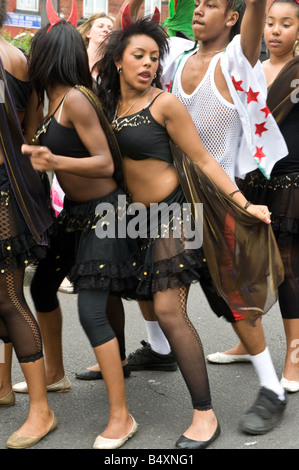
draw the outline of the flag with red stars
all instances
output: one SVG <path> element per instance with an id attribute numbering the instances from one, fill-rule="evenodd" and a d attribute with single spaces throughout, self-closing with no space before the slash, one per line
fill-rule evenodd
<path id="1" fill-rule="evenodd" d="M 242 178 L 248 173 L 258 168 L 269 179 L 274 164 L 288 154 L 288 149 L 277 124 L 266 103 L 267 89 L 266 81 L 260 61 L 253 69 L 243 53 L 240 42 L 240 35 L 236 35 L 221 56 L 221 68 L 241 121 L 242 129 L 238 154 L 236 158 L 236 164 L 235 173 L 237 177 Z M 163 69 L 162 84 L 164 90 L 170 92 L 172 87 L 172 83 L 181 58 L 186 51 L 194 52 L 194 42 L 172 36 L 169 40 L 170 51 L 162 64 Z"/>
<path id="2" fill-rule="evenodd" d="M 262 70 L 261 64 L 259 61 L 253 69 L 242 51 L 240 40 L 240 34 L 233 39 L 221 57 L 221 68 L 226 80 L 229 90 L 239 114 L 242 125 L 242 136 L 240 144 L 239 153 L 236 163 L 237 164 L 236 175 L 240 177 L 244 177 L 246 173 L 252 171 L 258 167 L 267 178 L 270 178 L 271 171 L 276 162 L 288 154 L 288 149 L 276 122 L 269 109 L 266 102 L 267 88 L 265 77 Z"/>

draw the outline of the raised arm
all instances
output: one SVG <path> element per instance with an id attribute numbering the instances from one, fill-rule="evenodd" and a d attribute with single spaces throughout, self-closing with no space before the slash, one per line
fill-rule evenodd
<path id="1" fill-rule="evenodd" d="M 244 15 L 241 25 L 241 44 L 243 52 L 246 57 L 253 67 L 259 59 L 260 53 L 262 36 L 264 28 L 266 8 L 266 0 L 245 0 L 246 5 L 246 9 Z"/>

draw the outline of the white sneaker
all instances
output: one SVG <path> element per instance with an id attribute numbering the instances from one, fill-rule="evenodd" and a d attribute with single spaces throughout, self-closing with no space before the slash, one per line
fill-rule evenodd
<path id="1" fill-rule="evenodd" d="M 290 381 L 284 377 L 282 376 L 280 383 L 285 390 L 289 392 L 295 392 L 299 391 L 299 381 Z"/>
<path id="2" fill-rule="evenodd" d="M 215 352 L 217 353 L 209 354 L 206 358 L 210 363 L 226 364 L 238 362 L 251 362 L 250 355 L 247 354 L 243 355 L 235 355 L 227 354 L 220 352 Z"/>

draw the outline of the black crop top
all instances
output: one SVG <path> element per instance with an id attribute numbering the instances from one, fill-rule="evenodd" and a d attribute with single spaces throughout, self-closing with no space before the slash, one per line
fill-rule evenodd
<path id="1" fill-rule="evenodd" d="M 20 112 L 24 112 L 27 106 L 30 96 L 32 92 L 32 85 L 30 81 L 26 82 L 22 81 L 18 79 L 12 75 L 7 71 L 5 71 L 7 80 L 8 87 L 17 110 Z"/>
<path id="2" fill-rule="evenodd" d="M 87 149 L 83 144 L 76 131 L 75 128 L 71 128 L 64 126 L 57 122 L 53 115 L 46 129 L 46 132 L 39 135 L 39 140 L 40 144 L 46 146 L 50 149 L 53 154 L 79 158 L 89 157 L 90 155 Z"/>
<path id="3" fill-rule="evenodd" d="M 82 142 L 75 128 L 61 125 L 54 117 L 55 113 L 61 107 L 58 119 L 59 121 L 64 101 L 68 93 L 67 92 L 52 114 L 44 121 L 41 124 L 37 130 L 33 141 L 39 139 L 40 144 L 49 148 L 53 154 L 77 158 L 89 157 L 90 154 Z"/>
<path id="4" fill-rule="evenodd" d="M 144 160 L 150 158 L 152 158 L 165 161 L 172 164 L 173 160 L 169 142 L 169 136 L 165 128 L 158 123 L 151 114 L 150 107 L 158 96 L 162 93 L 156 96 L 146 108 L 134 114 L 121 119 L 116 119 L 116 126 L 114 130 L 122 155 L 134 160 Z"/>

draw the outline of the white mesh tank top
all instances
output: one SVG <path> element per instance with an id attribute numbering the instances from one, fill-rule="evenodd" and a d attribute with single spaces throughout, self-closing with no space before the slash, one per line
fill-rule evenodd
<path id="1" fill-rule="evenodd" d="M 190 55 L 183 57 L 174 77 L 172 88 L 172 93 L 176 95 L 188 110 L 192 117 L 193 121 L 205 147 L 221 166 L 234 183 L 235 181 L 235 160 L 237 156 L 241 132 L 241 122 L 235 106 L 224 99 L 217 89 L 214 80 L 214 73 L 216 65 L 220 57 L 218 53 L 211 61 L 206 74 L 193 93 L 189 95 L 184 92 L 181 83 L 181 75 L 185 64 Z"/>

